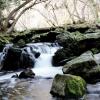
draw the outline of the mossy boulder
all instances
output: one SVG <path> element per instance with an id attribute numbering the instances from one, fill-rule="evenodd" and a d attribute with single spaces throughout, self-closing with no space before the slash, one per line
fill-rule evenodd
<path id="1" fill-rule="evenodd" d="M 84 51 L 80 50 L 77 39 L 75 38 L 78 36 L 74 35 L 76 34 L 75 32 L 73 36 L 72 34 L 71 36 L 71 33 L 67 32 L 65 33 L 63 33 L 57 36 L 57 41 L 62 47 L 63 45 L 63 48 L 57 51 L 53 57 L 53 61 L 52 59 L 53 65 L 59 65 L 59 64 L 63 65 L 65 63 L 60 63 L 63 61 L 67 59 L 70 59 L 74 57 L 74 56 L 78 56 Z M 80 34 L 78 40 L 79 39 L 80 41 L 81 37 Z M 79 34 L 81 33 L 78 33 Z"/>
<path id="2" fill-rule="evenodd" d="M 54 79 L 52 85 L 50 93 L 55 96 L 60 96 L 68 98 L 77 98 L 81 97 L 85 94 L 86 90 L 86 81 L 85 83 L 84 79 L 81 78 L 81 77 L 68 74 L 64 75 L 57 74 Z"/>
<path id="3" fill-rule="evenodd" d="M 69 49 L 75 52 L 72 53 L 75 55 L 78 54 L 76 53 L 80 54 L 88 50 L 91 50 L 93 48 L 100 48 L 100 31 L 93 33 L 91 33 L 83 34 L 77 31 L 75 32 L 71 32 L 73 33 L 68 32 L 62 33 L 60 34 L 56 37 L 57 41 L 60 45 L 64 47 L 64 49 L 68 48 Z"/>
<path id="4" fill-rule="evenodd" d="M 75 45 L 76 46 L 78 42 L 85 39 L 85 36 L 79 32 L 75 32 L 71 33 L 66 31 L 65 33 L 62 33 L 56 36 L 57 42 L 62 46 L 65 48 L 68 48 L 70 46 L 74 46 Z"/>
<path id="5" fill-rule="evenodd" d="M 67 74 L 71 74 L 81 76 L 84 78 L 86 73 L 95 66 L 98 64 L 96 62 L 91 51 L 88 51 L 84 53 L 78 57 L 72 60 L 67 62 L 64 66 L 63 69 L 63 73 Z"/>

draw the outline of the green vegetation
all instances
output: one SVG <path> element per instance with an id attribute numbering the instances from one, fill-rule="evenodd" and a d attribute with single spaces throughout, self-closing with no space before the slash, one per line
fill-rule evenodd
<path id="1" fill-rule="evenodd" d="M 73 97 L 81 97 L 85 94 L 86 90 L 85 92 L 86 89 L 83 87 L 86 86 L 86 83 L 81 77 L 77 76 L 73 76 L 69 78 L 66 83 L 66 90 L 65 88 L 66 94 L 69 94 Z"/>
<path id="2" fill-rule="evenodd" d="M 85 83 L 84 79 L 81 78 L 81 77 L 68 74 L 63 75 L 57 74 L 54 79 L 52 85 L 51 92 L 54 96 L 55 94 L 60 96 L 64 96 L 68 98 L 77 98 L 81 97 L 85 94 L 86 90 L 86 81 Z"/>

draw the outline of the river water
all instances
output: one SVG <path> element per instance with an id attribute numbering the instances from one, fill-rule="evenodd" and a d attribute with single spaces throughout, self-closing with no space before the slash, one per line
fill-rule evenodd
<path id="1" fill-rule="evenodd" d="M 52 57 L 57 50 L 61 48 L 57 43 L 34 43 L 36 44 L 31 43 L 30 44 L 26 44 L 28 45 L 23 49 L 26 49 L 29 54 L 32 54 L 31 50 L 35 50 L 41 53 L 40 57 L 36 59 L 35 60 L 35 66 L 31 69 L 34 71 L 36 75 L 34 79 L 21 79 L 11 78 L 15 73 L 20 74 L 20 72 L 16 72 L 3 75 L 0 76 L 0 100 L 68 100 L 66 97 L 65 99 L 59 98 L 54 98 L 50 93 L 50 89 L 52 84 L 53 78 L 57 73 L 62 74 L 62 68 L 61 66 L 57 67 L 54 67 L 51 62 L 52 62 Z M 100 100 L 100 83 L 99 83 L 92 85 L 88 84 L 87 87 L 87 94 L 83 97 L 85 98 L 84 100 Z M 97 59 L 99 63 L 99 56 L 100 54 L 96 55 L 95 54 L 96 61 Z M 1 61 L 2 59 L 4 57 L 1 57 Z M 6 46 L 7 49 L 9 46 L 8 44 L 8 47 Z M 82 97 L 80 100 L 83 100 Z M 2 53 L 1 54 L 2 56 Z"/>

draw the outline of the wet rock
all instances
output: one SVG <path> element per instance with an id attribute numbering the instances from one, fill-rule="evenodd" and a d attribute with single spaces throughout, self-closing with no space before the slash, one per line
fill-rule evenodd
<path id="1" fill-rule="evenodd" d="M 2 69 L 0 70 L 4 70 L 8 71 L 13 70 L 17 70 L 21 69 L 30 68 L 34 67 L 35 60 L 34 62 L 35 58 L 32 57 L 34 56 L 32 56 L 26 52 L 23 51 L 19 48 L 10 47 L 10 49 L 9 47 L 5 53 L 4 58 L 2 62 Z"/>
<path id="2" fill-rule="evenodd" d="M 38 52 L 35 53 L 35 58 L 38 58 L 40 55 L 40 53 Z"/>
<path id="3" fill-rule="evenodd" d="M 56 37 L 57 41 L 60 45 L 64 47 L 63 49 L 67 50 L 68 49 L 69 50 L 69 54 L 73 53 L 71 54 L 75 55 L 79 55 L 84 52 L 88 50 L 91 50 L 93 48 L 100 48 L 100 31 L 93 33 L 83 34 L 79 32 L 71 32 L 73 33 L 67 32 L 60 34 Z"/>
<path id="4" fill-rule="evenodd" d="M 30 68 L 28 68 L 26 69 L 20 73 L 19 78 L 34 78 L 35 74 Z"/>
<path id="5" fill-rule="evenodd" d="M 33 56 L 34 55 L 31 55 L 26 52 L 22 52 L 20 59 L 20 65 L 22 69 L 31 68 L 33 68 L 34 67 L 35 59 Z"/>
<path id="6" fill-rule="evenodd" d="M 96 67 L 88 71 L 86 75 L 86 81 L 89 83 L 95 83 L 100 82 L 100 66 L 96 66 Z"/>
<path id="7" fill-rule="evenodd" d="M 52 64 L 55 66 L 62 66 L 68 61 L 74 58 L 76 56 L 72 53 L 75 51 L 72 50 L 76 50 L 75 53 L 77 50 L 75 49 L 65 48 L 61 48 L 63 49 L 60 49 L 56 52 L 54 56 L 53 55 Z"/>
<path id="8" fill-rule="evenodd" d="M 68 98 L 77 98 L 78 100 L 78 98 L 83 96 L 85 94 L 86 88 L 86 81 L 85 83 L 84 79 L 81 78 L 81 77 L 68 74 L 64 75 L 57 74 L 54 79 L 52 85 L 50 93 L 55 96 L 60 96 Z"/>
<path id="9" fill-rule="evenodd" d="M 30 47 L 31 52 L 33 53 L 35 58 L 38 58 L 40 56 L 40 52 L 38 52 L 34 51 L 32 47 Z"/>
<path id="10" fill-rule="evenodd" d="M 81 33 L 77 31 L 78 32 L 75 32 L 71 33 L 66 31 L 65 33 L 62 33 L 56 36 L 57 42 L 62 46 L 65 48 L 67 48 L 71 46 L 75 46 L 74 45 L 76 46 L 78 42 L 85 39 L 85 36 Z"/>
<path id="11" fill-rule="evenodd" d="M 11 77 L 12 78 L 18 78 L 18 74 L 16 74 Z"/>
<path id="12" fill-rule="evenodd" d="M 63 48 L 57 51 L 53 57 L 53 64 L 56 65 L 57 65 L 61 62 L 67 59 L 70 59 L 75 56 L 78 56 L 84 52 L 90 50 L 94 53 L 98 53 L 100 50 L 99 51 L 100 45 L 100 33 L 99 31 L 95 33 L 93 33 L 83 34 L 79 32 L 75 32 L 71 33 L 68 32 L 60 34 L 55 38 L 57 38 L 57 42 L 62 46 L 63 46 Z M 62 66 L 64 64 L 63 62 Z"/>
<path id="13" fill-rule="evenodd" d="M 18 42 L 13 44 L 16 46 L 21 48 L 26 46 L 24 45 L 26 44 L 24 40 L 23 39 L 19 39 L 21 40 L 17 41 Z"/>
<path id="14" fill-rule="evenodd" d="M 88 51 L 84 53 L 78 57 L 70 61 L 69 61 L 64 65 L 63 69 L 63 73 L 67 74 L 71 74 L 81 76 L 84 78 L 86 74 L 90 69 L 95 68 L 93 67 L 97 65 L 97 64 L 95 60 L 91 51 Z"/>
<path id="15" fill-rule="evenodd" d="M 10 47 L 12 48 L 9 48 L 4 58 L 3 62 L 3 66 L 2 70 L 16 70 L 20 68 L 20 61 L 21 53 L 22 53 L 21 49 Z"/>
<path id="16" fill-rule="evenodd" d="M 67 59 L 71 59 L 76 56 L 78 56 L 85 51 L 84 46 L 85 45 L 81 46 L 83 45 L 79 45 L 79 41 L 84 39 L 85 38 L 82 34 L 78 32 L 73 33 L 65 32 L 67 33 L 63 33 L 57 36 L 56 39 L 57 37 L 57 41 L 62 47 L 63 45 L 63 48 L 57 51 L 53 57 L 53 62 L 52 60 L 54 66 L 55 65 L 59 65 L 59 63 Z M 64 65 L 64 63 L 61 63 L 61 65 Z"/>

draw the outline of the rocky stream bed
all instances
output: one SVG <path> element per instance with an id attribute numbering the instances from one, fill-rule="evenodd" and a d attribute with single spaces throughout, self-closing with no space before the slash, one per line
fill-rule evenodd
<path id="1" fill-rule="evenodd" d="M 16 32 L 14 33 L 16 34 L 9 34 L 11 35 L 6 34 L 0 35 L 0 52 L 1 50 L 0 57 L 0 99 L 3 100 L 99 100 L 100 98 L 100 43 L 100 30 L 98 25 L 79 24 L 77 25 L 70 25 L 66 28 L 62 27 L 51 28 L 38 30 L 33 30 L 21 32 L 20 33 Z"/>

